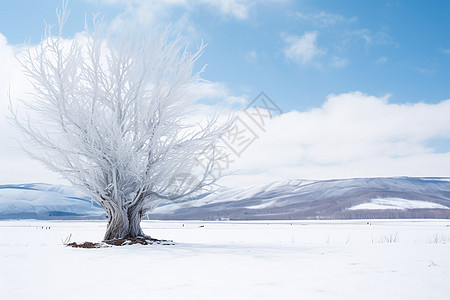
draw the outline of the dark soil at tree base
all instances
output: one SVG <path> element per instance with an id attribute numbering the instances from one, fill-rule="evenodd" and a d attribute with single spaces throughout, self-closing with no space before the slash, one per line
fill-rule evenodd
<path id="1" fill-rule="evenodd" d="M 155 245 L 153 244 L 162 245 L 174 245 L 174 242 L 170 240 L 160 240 L 151 238 L 149 239 L 145 238 L 141 238 L 129 238 L 109 240 L 104 241 L 95 243 L 91 242 L 75 243 L 77 242 L 68 243 L 67 246 L 75 248 L 102 248 L 114 246 L 122 246 L 138 244 L 145 245 Z"/>

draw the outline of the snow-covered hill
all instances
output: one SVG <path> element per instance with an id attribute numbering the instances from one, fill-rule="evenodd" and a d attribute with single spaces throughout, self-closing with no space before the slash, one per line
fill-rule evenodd
<path id="1" fill-rule="evenodd" d="M 175 204 L 159 207 L 152 213 L 151 217 L 157 219 L 230 219 L 247 220 L 270 219 L 342 219 L 365 218 L 450 218 L 450 178 L 428 178 L 392 177 L 390 178 L 365 178 L 312 181 L 302 180 L 293 180 L 285 182 L 276 182 L 268 185 L 237 189 L 223 189 L 193 202 L 189 205 L 185 204 L 182 206 Z"/>
<path id="2" fill-rule="evenodd" d="M 26 218 L 41 219 L 67 219 L 104 218 L 104 212 L 98 205 L 91 203 L 89 197 L 74 189 L 66 186 L 42 184 L 38 184 L 4 185 L 0 185 L 0 219 L 22 219 Z"/>
<path id="3" fill-rule="evenodd" d="M 266 185 L 229 189 L 223 188 L 212 194 L 200 196 L 194 201 L 181 204 L 168 203 L 157 208 L 148 218 L 155 219 L 196 219 L 209 220 L 232 219 L 236 220 L 297 219 L 342 219 L 365 218 L 450 218 L 450 178 L 423 178 L 398 177 L 394 178 L 367 178 L 313 181 L 309 180 L 292 180 L 284 182 L 276 182 Z M 0 185 L 0 219 L 18 218 L 59 219 L 89 218 L 93 219 L 104 218 L 104 213 L 99 206 L 91 204 L 89 198 L 69 187 L 40 184 L 25 184 L 21 185 Z"/>

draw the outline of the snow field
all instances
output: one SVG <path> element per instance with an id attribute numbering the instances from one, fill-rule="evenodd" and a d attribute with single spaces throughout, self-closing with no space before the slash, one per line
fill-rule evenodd
<path id="1" fill-rule="evenodd" d="M 369 210 L 392 209 L 397 209 L 401 210 L 412 209 L 449 209 L 449 207 L 435 203 L 426 201 L 413 200 L 409 200 L 400 198 L 374 198 L 370 202 L 359 204 L 348 209 L 351 210 Z"/>
<path id="2" fill-rule="evenodd" d="M 135 297 L 173 299 L 446 299 L 450 293 L 450 220 L 369 220 L 347 221 L 289 221 L 203 222 L 199 221 L 177 222 L 143 221 L 144 231 L 156 238 L 171 239 L 177 243 L 173 246 L 133 246 L 96 249 L 75 249 L 62 246 L 62 241 L 72 233 L 72 241 L 100 241 L 107 225 L 103 221 L 47 221 L 21 220 L 0 222 L 0 295 L 5 299 L 130 299 Z"/>

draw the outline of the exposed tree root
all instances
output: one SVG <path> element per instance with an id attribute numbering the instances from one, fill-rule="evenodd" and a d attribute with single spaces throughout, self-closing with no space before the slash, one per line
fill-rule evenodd
<path id="1" fill-rule="evenodd" d="M 110 240 L 106 240 L 101 242 L 94 243 L 90 242 L 77 243 L 75 242 L 69 243 L 66 245 L 75 248 L 104 248 L 114 246 L 122 246 L 138 244 L 145 245 L 152 245 L 156 244 L 161 245 L 174 245 L 174 242 L 170 240 L 161 240 L 150 238 L 139 237 L 133 238 L 128 238 Z"/>
<path id="2" fill-rule="evenodd" d="M 105 245 L 102 244 L 104 243 L 97 243 L 87 242 L 79 243 L 79 244 L 75 242 L 70 242 L 72 243 L 69 243 L 65 246 L 68 246 L 76 248 L 97 248 L 108 247 Z"/>

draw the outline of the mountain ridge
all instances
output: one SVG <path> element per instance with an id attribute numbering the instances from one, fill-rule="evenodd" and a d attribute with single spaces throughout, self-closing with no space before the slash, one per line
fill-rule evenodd
<path id="1" fill-rule="evenodd" d="M 412 201 L 426 201 L 441 205 L 446 208 L 450 207 L 450 178 L 442 177 L 384 177 L 380 178 L 361 178 L 318 180 L 291 180 L 284 182 L 276 182 L 258 187 L 247 189 L 226 189 L 198 200 L 190 206 L 169 209 L 162 207 L 158 208 L 151 214 L 152 218 L 161 219 L 231 219 L 235 220 L 288 219 L 342 219 L 365 218 L 450 218 L 450 209 L 422 208 L 408 209 L 401 211 L 397 209 L 379 210 L 350 210 L 353 206 L 369 202 L 373 199 L 382 198 L 397 198 Z"/>
<path id="2" fill-rule="evenodd" d="M 239 188 L 221 188 L 214 193 L 199 195 L 194 200 L 180 203 L 164 203 L 147 216 L 151 219 L 172 220 L 258 220 L 332 219 L 389 218 L 435 218 L 446 219 L 450 218 L 450 177 L 378 177 L 376 178 L 361 178 L 314 180 L 297 179 Z M 0 219 L 21 219 L 25 218 L 44 219 L 105 219 L 105 212 L 87 196 L 71 187 L 36 183 L 0 186 Z"/>

